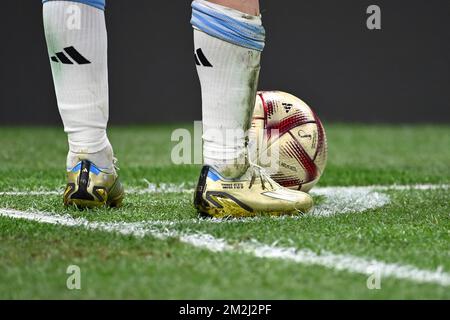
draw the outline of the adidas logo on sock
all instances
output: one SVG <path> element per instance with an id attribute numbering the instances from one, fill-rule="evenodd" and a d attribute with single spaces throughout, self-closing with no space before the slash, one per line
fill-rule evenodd
<path id="1" fill-rule="evenodd" d="M 60 62 L 64 64 L 73 64 L 75 63 L 81 65 L 88 64 L 92 63 L 83 56 L 72 46 L 70 47 L 64 48 L 64 52 L 61 52 L 55 53 L 55 56 L 52 56 L 51 59 L 54 62 L 58 63 Z M 66 56 L 67 53 L 69 57 Z M 70 57 L 71 59 L 68 58 Z"/>
<path id="2" fill-rule="evenodd" d="M 195 62 L 197 66 L 212 67 L 213 67 L 211 63 L 208 60 L 201 49 L 197 49 L 195 55 L 194 53 Z"/>

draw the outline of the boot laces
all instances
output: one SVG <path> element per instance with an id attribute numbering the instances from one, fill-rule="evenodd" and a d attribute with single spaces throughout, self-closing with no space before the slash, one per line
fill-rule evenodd
<path id="1" fill-rule="evenodd" d="M 251 169 L 251 179 L 249 187 L 249 189 L 251 189 L 257 179 L 259 178 L 261 183 L 262 189 L 265 190 L 266 188 L 266 184 L 270 185 L 271 188 L 274 189 L 273 181 L 270 177 L 266 172 L 265 169 L 260 166 L 255 164 L 251 164 L 250 171 Z"/>
<path id="2" fill-rule="evenodd" d="M 118 165 L 118 159 L 115 157 L 113 157 L 113 168 L 117 171 L 121 170 L 120 169 Z"/>

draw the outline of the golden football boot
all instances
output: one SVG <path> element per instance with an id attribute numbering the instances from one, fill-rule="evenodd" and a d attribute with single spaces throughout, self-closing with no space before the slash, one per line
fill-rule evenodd
<path id="1" fill-rule="evenodd" d="M 115 170 L 111 172 L 102 171 L 91 162 L 87 160 L 81 160 L 74 168 L 67 172 L 68 183 L 64 193 L 64 204 L 67 206 L 74 205 L 79 208 L 93 208 L 105 206 L 116 207 L 121 206 L 124 196 L 124 189 Z"/>
<path id="2" fill-rule="evenodd" d="M 245 174 L 241 177 L 237 179 L 227 179 L 223 177 L 215 170 L 208 166 L 204 166 L 201 173 L 194 197 L 194 205 L 200 214 L 207 215 L 217 218 L 230 217 L 248 217 L 260 215 L 294 215 L 307 212 L 313 207 L 313 199 L 309 194 L 299 191 L 287 189 L 281 186 L 268 176 L 263 169 L 255 165 L 251 165 Z"/>

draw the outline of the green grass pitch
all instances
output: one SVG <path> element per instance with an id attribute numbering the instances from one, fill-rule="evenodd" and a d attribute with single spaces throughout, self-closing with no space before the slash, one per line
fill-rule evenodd
<path id="1" fill-rule="evenodd" d="M 112 127 L 109 134 L 119 160 L 121 178 L 129 191 L 124 207 L 119 209 L 102 209 L 84 212 L 64 208 L 58 191 L 64 187 L 65 173 L 66 137 L 60 128 L 0 128 L 0 299 L 20 298 L 81 299 L 94 298 L 199 299 L 353 299 L 450 299 L 450 198 L 448 186 L 450 179 L 450 130 L 448 126 L 326 125 L 329 145 L 329 161 L 326 171 L 314 193 L 319 209 L 330 215 L 311 214 L 295 218 L 264 218 L 223 222 L 200 220 L 191 205 L 192 193 L 181 191 L 192 189 L 198 177 L 200 166 L 174 166 L 170 160 L 172 130 L 183 126 L 125 127 Z M 81 290 L 69 290 L 65 284 L 69 276 L 66 272 L 69 265 L 80 266 Z M 366 282 L 371 275 L 380 280 L 381 289 L 369 290 Z M 372 263 L 375 267 L 386 266 L 379 274 L 362 270 Z M 344 188 L 350 186 L 374 186 L 366 193 L 351 195 L 364 188 Z M 337 190 L 348 191 L 343 199 L 337 199 Z M 22 214 L 26 219 L 11 216 L 11 212 Z"/>

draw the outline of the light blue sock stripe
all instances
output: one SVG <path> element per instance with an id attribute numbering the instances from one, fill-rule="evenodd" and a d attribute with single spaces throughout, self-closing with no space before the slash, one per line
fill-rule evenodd
<path id="1" fill-rule="evenodd" d="M 104 10 L 105 10 L 105 4 L 106 0 L 64 0 L 66 1 L 70 1 L 77 2 L 92 6 L 99 9 Z M 51 1 L 65 1 L 63 0 L 42 0 L 42 4 L 43 3 Z"/>
<path id="2" fill-rule="evenodd" d="M 202 31 L 212 36 L 220 39 L 240 46 L 259 51 L 263 50 L 265 43 L 265 31 L 263 27 L 264 26 L 251 24 L 234 19 L 222 13 L 206 7 L 201 4 L 194 1 L 192 4 L 192 13 L 191 24 Z"/>
<path id="3" fill-rule="evenodd" d="M 255 35 L 247 32 L 241 32 L 232 25 L 226 26 L 217 21 L 217 20 L 205 18 L 205 17 L 194 12 L 193 14 L 194 19 L 204 25 L 209 27 L 209 28 L 218 30 L 220 34 L 224 35 L 224 34 L 228 33 L 228 37 L 238 40 L 239 39 L 243 39 L 247 41 L 255 41 Z M 261 40 L 259 37 L 257 41 L 264 41 L 264 36 Z"/>
<path id="4" fill-rule="evenodd" d="M 244 34 L 254 35 L 259 36 L 261 31 L 261 26 L 256 25 L 238 21 L 226 15 L 203 6 L 194 2 L 192 5 L 195 10 L 194 12 L 203 14 L 221 21 L 228 26 L 237 32 Z M 261 35 L 264 37 L 264 34 Z"/>
<path id="5" fill-rule="evenodd" d="M 212 23 L 206 19 L 200 18 L 200 17 L 195 21 L 199 22 L 196 25 L 199 29 L 215 37 L 220 39 L 237 45 L 256 50 L 262 51 L 264 47 L 264 43 L 262 44 L 259 43 L 250 38 L 240 36 L 230 32 L 230 30 L 217 23 Z"/>

